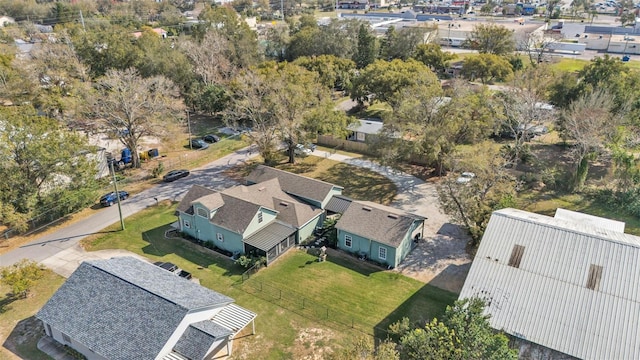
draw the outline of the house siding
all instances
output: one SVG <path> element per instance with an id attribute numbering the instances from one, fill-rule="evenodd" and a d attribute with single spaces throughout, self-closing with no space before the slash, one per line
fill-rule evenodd
<path id="1" fill-rule="evenodd" d="M 414 221 L 411 226 L 410 229 L 398 248 L 397 248 L 395 260 L 395 264 L 396 265 L 392 264 L 394 267 L 401 263 L 404 259 L 409 253 L 412 249 L 414 235 L 421 232 L 422 227 L 421 227 L 424 221 Z"/>
<path id="2" fill-rule="evenodd" d="M 244 238 L 248 237 L 252 234 L 260 230 L 275 220 L 277 215 L 277 212 L 266 208 L 262 208 L 258 211 L 262 213 L 263 221 L 258 223 L 258 213 L 256 213 L 250 224 L 248 226 L 244 233 Z"/>
<path id="3" fill-rule="evenodd" d="M 338 248 L 348 252 L 354 253 L 358 253 L 362 252 L 366 253 L 368 257 L 370 257 L 371 241 L 368 239 L 343 230 L 338 229 Z M 348 248 L 345 244 L 345 235 L 351 236 L 352 240 L 352 246 Z"/>
<path id="4" fill-rule="evenodd" d="M 207 219 L 201 216 L 195 215 L 191 215 L 184 213 L 180 213 L 179 217 L 180 221 L 180 225 L 183 232 L 197 239 L 213 243 L 218 248 L 232 252 L 237 252 L 244 253 L 244 247 L 241 235 L 220 227 L 213 224 Z M 224 241 L 217 240 L 217 233 L 222 233 Z M 186 228 L 184 224 L 185 219 L 190 222 L 190 228 Z"/>
<path id="5" fill-rule="evenodd" d="M 65 342 L 61 331 L 51 326 L 51 337 L 55 340 L 61 344 L 66 345 L 74 349 L 83 355 L 89 360 L 107 360 L 107 358 L 95 353 L 90 349 L 84 345 L 78 342 L 71 338 L 71 342 Z M 46 329 L 46 323 L 43 322 Z"/>
<path id="6" fill-rule="evenodd" d="M 316 227 L 321 227 L 323 222 L 323 214 L 319 214 L 318 216 L 302 226 L 298 229 L 296 243 L 300 243 L 310 237 L 313 233 Z"/>
<path id="7" fill-rule="evenodd" d="M 333 187 L 327 196 L 322 202 L 321 204 L 318 204 L 318 208 L 319 207 L 324 210 L 326 206 L 331 199 L 334 195 L 342 195 L 342 188 L 338 187 Z"/>

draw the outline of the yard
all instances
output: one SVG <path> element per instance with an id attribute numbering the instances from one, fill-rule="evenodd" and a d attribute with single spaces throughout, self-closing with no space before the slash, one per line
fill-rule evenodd
<path id="1" fill-rule="evenodd" d="M 326 352 L 358 336 L 383 335 L 389 323 L 408 315 L 414 321 L 426 320 L 443 312 L 445 307 L 456 299 L 456 295 L 424 284 L 412 279 L 362 263 L 354 258 L 330 255 L 327 262 L 321 263 L 316 262 L 317 257 L 294 249 L 270 266 L 243 283 L 241 274 L 245 270 L 227 258 L 183 240 L 169 240 L 164 238 L 164 232 L 174 220 L 175 205 L 166 202 L 143 211 L 127 219 L 127 229 L 91 238 L 83 242 L 86 249 L 91 250 L 115 248 L 126 249 L 155 261 L 169 261 L 192 273 L 205 286 L 234 298 L 238 304 L 258 313 L 256 323 L 257 335 L 242 338 L 235 347 L 237 358 L 259 357 L 265 359 L 298 359 L 315 354 Z"/>
<path id="2" fill-rule="evenodd" d="M 46 275 L 37 282 L 26 299 L 13 299 L 9 297 L 9 288 L 5 286 L 0 286 L 0 341 L 3 345 L 0 349 L 0 359 L 15 359 L 19 358 L 32 360 L 51 359 L 38 350 L 36 344 L 44 330 L 39 321 L 34 318 L 35 314 L 62 284 L 65 279 L 48 270 Z"/>

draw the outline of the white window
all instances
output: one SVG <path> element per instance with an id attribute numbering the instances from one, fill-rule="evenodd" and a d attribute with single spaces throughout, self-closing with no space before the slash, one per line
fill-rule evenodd
<path id="1" fill-rule="evenodd" d="M 185 219 L 183 221 L 183 226 L 184 228 L 188 228 L 192 227 L 190 225 L 190 221 Z"/>
<path id="2" fill-rule="evenodd" d="M 352 246 L 352 237 L 349 235 L 345 235 L 345 246 L 349 248 L 353 247 Z"/>
<path id="3" fill-rule="evenodd" d="M 217 233 L 216 236 L 217 236 L 217 240 L 223 242 L 224 240 L 223 234 L 221 233 Z"/>
<path id="4" fill-rule="evenodd" d="M 263 216 L 262 212 L 258 212 L 258 221 L 260 224 L 263 220 Z"/>
<path id="5" fill-rule="evenodd" d="M 202 217 L 207 218 L 208 218 L 208 211 L 202 208 L 197 208 L 197 214 Z"/>
<path id="6" fill-rule="evenodd" d="M 387 249 L 383 247 L 380 247 L 379 250 L 379 259 L 384 260 L 386 260 L 387 256 Z"/>

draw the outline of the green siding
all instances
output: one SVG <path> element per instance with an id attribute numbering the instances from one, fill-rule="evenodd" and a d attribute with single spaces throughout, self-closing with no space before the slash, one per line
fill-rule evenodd
<path id="1" fill-rule="evenodd" d="M 195 238 L 213 243 L 217 247 L 232 252 L 244 252 L 244 247 L 241 235 L 215 225 L 210 222 L 209 219 L 196 215 L 191 215 L 183 213 L 180 213 L 179 217 L 182 225 L 183 231 L 191 236 Z M 221 233 L 223 236 L 223 241 L 217 240 L 217 233 Z M 184 221 L 186 220 L 190 222 L 190 228 L 184 227 Z"/>
<path id="2" fill-rule="evenodd" d="M 306 239 L 313 234 L 316 227 L 321 227 L 323 222 L 323 217 L 320 213 L 318 216 L 303 226 L 298 230 L 296 242 L 298 244 Z"/>
<path id="3" fill-rule="evenodd" d="M 243 235 L 246 237 L 249 236 L 262 228 L 270 223 L 276 218 L 277 214 L 276 212 L 266 208 L 260 208 L 259 212 L 263 213 L 262 214 L 262 220 L 263 221 L 259 222 L 258 213 L 255 214 L 251 222 L 248 226 Z"/>
<path id="4" fill-rule="evenodd" d="M 397 267 L 411 251 L 413 238 L 412 235 L 416 230 L 420 229 L 423 222 L 422 220 L 415 220 L 400 244 L 397 248 L 368 239 L 343 230 L 338 229 L 338 248 L 350 252 L 355 253 L 366 252 L 368 258 L 375 261 Z M 387 249 L 386 259 L 382 260 L 379 256 L 380 247 L 383 247 Z M 352 240 L 352 244 L 351 248 L 346 247 L 345 242 L 345 236 L 347 235 L 351 236 Z"/>
<path id="5" fill-rule="evenodd" d="M 316 204 L 316 206 L 317 206 L 324 210 L 327 204 L 334 195 L 341 195 L 342 193 L 342 189 L 334 186 L 327 196 L 322 202 L 321 204 Z"/>

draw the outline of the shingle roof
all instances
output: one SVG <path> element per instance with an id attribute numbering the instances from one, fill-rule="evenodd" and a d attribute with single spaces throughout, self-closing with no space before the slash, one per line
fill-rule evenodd
<path id="1" fill-rule="evenodd" d="M 216 192 L 197 199 L 193 201 L 195 202 L 199 202 L 210 210 L 215 210 L 223 206 L 224 202 L 220 194 Z"/>
<path id="2" fill-rule="evenodd" d="M 211 194 L 215 193 L 215 191 L 199 185 L 193 185 L 189 190 L 184 196 L 180 202 L 177 207 L 177 211 L 187 213 L 193 215 L 192 202 L 197 199 L 204 197 Z"/>
<path id="3" fill-rule="evenodd" d="M 591 359 L 640 359 L 640 268 L 638 264 L 640 257 L 640 238 L 619 232 L 513 209 L 504 209 L 493 213 L 459 298 L 478 296 L 488 300 L 487 313 L 491 315 L 490 322 L 493 328 L 578 358 Z M 508 265 L 515 254 L 516 245 L 521 246 L 518 267 Z M 593 289 L 587 287 L 594 276 L 599 279 Z M 599 276 L 593 272 L 594 266 L 601 267 Z"/>
<path id="4" fill-rule="evenodd" d="M 261 205 L 261 206 L 278 211 L 278 219 L 288 224 L 299 227 L 321 214 L 322 210 L 302 202 L 294 197 L 289 195 L 283 191 L 280 186 L 279 179 L 275 178 L 249 186 L 241 185 L 225 190 L 224 194 L 232 196 Z M 253 213 L 250 220 L 253 219 Z"/>
<path id="5" fill-rule="evenodd" d="M 260 208 L 260 205 L 222 193 L 221 195 L 225 205 L 218 209 L 215 214 L 210 220 L 213 223 L 220 226 L 237 233 L 243 234 Z"/>
<path id="6" fill-rule="evenodd" d="M 145 359 L 152 359 L 156 357 L 189 310 L 206 306 L 224 305 L 233 301 L 232 299 L 176 276 L 152 264 L 129 257 L 113 258 L 114 259 L 83 262 L 78 268 L 42 308 L 36 316 L 105 358 L 114 360 Z"/>
<path id="7" fill-rule="evenodd" d="M 426 218 L 405 212 L 398 209 L 371 202 L 359 201 L 353 201 L 337 222 L 336 228 L 357 235 L 370 239 L 377 242 L 389 245 L 394 247 L 398 247 L 407 234 L 413 222 L 417 220 L 422 222 Z"/>
<path id="8" fill-rule="evenodd" d="M 259 165 L 245 179 L 251 183 L 258 183 L 275 178 L 279 178 L 278 179 L 283 191 L 291 195 L 313 200 L 320 202 L 324 201 L 334 187 L 341 188 L 342 187 L 319 180 L 291 173 L 263 165 Z"/>
<path id="9" fill-rule="evenodd" d="M 287 225 L 277 221 L 275 221 L 268 225 L 264 228 L 244 240 L 245 243 L 255 247 L 264 251 L 269 251 L 282 240 L 295 233 L 295 229 Z"/>
<path id="10" fill-rule="evenodd" d="M 222 326 L 216 324 L 209 320 L 205 320 L 190 325 L 183 334 L 176 344 L 173 350 L 181 355 L 193 360 L 197 360 L 204 359 L 209 349 L 217 339 L 228 336 L 232 334 L 230 330 Z"/>
<path id="11" fill-rule="evenodd" d="M 348 129 L 353 131 L 372 135 L 379 134 L 383 127 L 383 122 L 379 119 L 359 119 L 358 121 L 350 125 Z"/>

